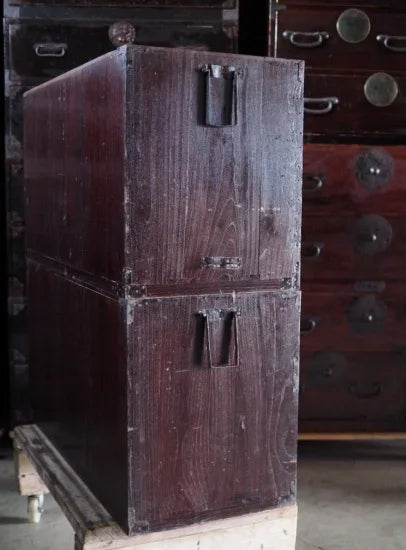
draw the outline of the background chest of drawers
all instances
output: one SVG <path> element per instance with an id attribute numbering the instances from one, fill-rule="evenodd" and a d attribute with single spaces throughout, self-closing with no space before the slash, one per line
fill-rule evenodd
<path id="1" fill-rule="evenodd" d="M 401 1 L 383 2 L 368 0 L 363 2 L 294 0 L 276 4 L 271 28 L 270 55 L 304 59 L 306 63 L 305 90 L 305 133 L 303 185 L 302 284 L 303 288 L 300 427 L 303 432 L 404 431 L 406 427 L 406 301 L 405 296 L 406 274 L 406 107 L 406 5 Z"/>
<path id="2" fill-rule="evenodd" d="M 7 246 L 8 264 L 7 268 L 9 344 L 9 381 L 11 389 L 11 402 L 12 424 L 30 421 L 31 411 L 28 397 L 29 389 L 29 373 L 27 361 L 27 338 L 25 272 L 26 268 L 24 245 L 23 168 L 22 145 L 23 136 L 22 113 L 22 97 L 24 92 L 32 87 L 126 43 L 145 44 L 159 46 L 193 47 L 198 50 L 211 50 L 223 52 L 236 52 L 238 36 L 238 0 L 126 0 L 114 2 L 108 0 L 86 1 L 33 1 L 27 2 L 15 0 L 4 4 L 5 98 L 5 187 L 7 218 Z M 6 381 L 2 386 L 7 387 Z"/>

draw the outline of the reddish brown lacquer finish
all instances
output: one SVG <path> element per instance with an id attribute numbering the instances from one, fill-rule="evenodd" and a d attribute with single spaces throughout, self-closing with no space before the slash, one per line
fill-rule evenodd
<path id="1" fill-rule="evenodd" d="M 157 530 L 279 506 L 295 500 L 300 290 L 298 285 L 300 241 L 302 108 L 302 63 L 172 49 L 129 47 L 107 55 L 31 91 L 25 98 L 25 156 L 31 345 L 36 420 L 117 521 L 130 533 Z"/>

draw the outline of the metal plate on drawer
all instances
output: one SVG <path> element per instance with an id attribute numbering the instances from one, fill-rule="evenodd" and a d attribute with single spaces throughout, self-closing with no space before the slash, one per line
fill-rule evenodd
<path id="1" fill-rule="evenodd" d="M 371 28 L 370 20 L 367 14 L 362 10 L 355 8 L 350 8 L 341 13 L 337 21 L 336 27 L 340 38 L 346 42 L 354 44 L 364 41 L 369 35 Z"/>
<path id="2" fill-rule="evenodd" d="M 361 254 L 371 256 L 384 252 L 388 249 L 392 241 L 393 235 L 392 225 L 383 217 L 375 214 L 371 214 L 362 217 L 356 221 L 354 228 L 354 246 L 356 251 Z"/>
<path id="3" fill-rule="evenodd" d="M 388 107 L 395 101 L 399 93 L 399 87 L 397 82 L 394 77 L 384 72 L 378 72 L 370 76 L 366 81 L 364 87 L 364 93 L 366 98 L 369 103 L 377 107 Z"/>
<path id="4" fill-rule="evenodd" d="M 358 298 L 351 306 L 347 316 L 348 323 L 353 331 L 360 334 L 366 334 L 378 332 L 382 329 L 387 318 L 388 309 L 385 303 L 377 297 L 373 295 L 365 295 Z"/>
<path id="5" fill-rule="evenodd" d="M 313 355 L 310 359 L 307 365 L 305 382 L 310 386 L 322 386 L 336 383 L 345 376 L 347 369 L 347 360 L 344 354 L 336 352 L 320 352 Z"/>
<path id="6" fill-rule="evenodd" d="M 370 191 L 376 191 L 386 186 L 393 176 L 394 172 L 394 160 L 388 153 L 381 149 L 374 148 L 363 151 L 357 155 L 355 163 L 355 171 L 356 177 L 360 184 L 362 185 Z"/>

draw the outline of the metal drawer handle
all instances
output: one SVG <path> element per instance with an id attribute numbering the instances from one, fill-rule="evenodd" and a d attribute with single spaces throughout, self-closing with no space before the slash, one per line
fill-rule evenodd
<path id="1" fill-rule="evenodd" d="M 339 103 L 339 99 L 336 97 L 323 97 L 319 98 L 304 98 L 304 112 L 308 114 L 321 115 L 331 112 L 334 107 Z M 320 108 L 312 108 L 307 106 L 310 105 L 320 105 Z"/>
<path id="2" fill-rule="evenodd" d="M 311 317 L 303 316 L 302 316 L 301 320 L 300 331 L 301 333 L 308 334 L 312 332 L 313 332 L 317 325 L 317 319 Z"/>
<path id="3" fill-rule="evenodd" d="M 242 261 L 241 257 L 207 257 L 209 256 L 201 258 L 201 266 L 205 268 L 213 268 L 234 269 L 238 269 L 242 266 Z"/>
<path id="4" fill-rule="evenodd" d="M 68 47 L 66 43 L 36 43 L 33 47 L 36 55 L 39 57 L 57 57 L 59 58 L 64 56 L 67 52 Z"/>
<path id="5" fill-rule="evenodd" d="M 308 193 L 317 191 L 321 189 L 324 183 L 322 177 L 314 175 L 304 173 L 303 176 L 303 192 Z"/>
<path id="6" fill-rule="evenodd" d="M 382 387 L 381 383 L 377 382 L 358 382 L 349 386 L 349 390 L 352 394 L 361 399 L 365 399 L 372 398 L 379 396 L 382 392 Z"/>
<path id="7" fill-rule="evenodd" d="M 282 35 L 285 39 L 290 41 L 292 45 L 302 48 L 315 48 L 320 46 L 330 38 L 329 33 L 324 31 L 311 32 L 293 31 L 289 30 L 285 30 Z M 304 41 L 299 39 L 304 37 Z"/>
<path id="8" fill-rule="evenodd" d="M 406 52 L 406 36 L 379 35 L 376 36 L 377 41 L 383 44 L 383 46 L 392 51 L 405 53 Z M 405 46 L 397 46 L 393 43 L 400 42 L 405 43 Z"/>
<path id="9" fill-rule="evenodd" d="M 202 318 L 205 324 L 204 337 L 206 344 L 208 358 L 209 368 L 228 367 L 239 367 L 239 327 L 238 320 L 241 315 L 241 308 L 229 308 L 227 309 L 205 309 L 198 311 L 198 315 Z M 220 344 L 220 349 L 217 349 L 217 353 L 213 352 L 213 342 Z M 217 355 L 217 362 L 212 356 Z"/>
<path id="10" fill-rule="evenodd" d="M 321 243 L 304 243 L 302 247 L 302 256 L 307 259 L 309 259 L 316 258 L 320 256 L 323 248 L 323 244 Z"/>

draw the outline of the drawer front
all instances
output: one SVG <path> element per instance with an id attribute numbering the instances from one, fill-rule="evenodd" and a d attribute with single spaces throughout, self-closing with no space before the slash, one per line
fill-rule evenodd
<path id="1" fill-rule="evenodd" d="M 342 215 L 360 212 L 370 213 L 379 212 L 394 214 L 406 211 L 406 146 L 392 147 L 344 145 L 305 144 L 304 149 L 303 203 L 303 210 L 305 214 L 318 215 L 334 214 L 338 212 Z"/>
<path id="2" fill-rule="evenodd" d="M 140 457 L 141 463 L 131 463 L 131 477 L 142 495 L 147 491 L 151 498 L 140 502 L 139 514 L 153 524 L 174 524 L 181 518 L 202 518 L 226 508 L 229 512 L 242 513 L 265 506 L 277 505 L 283 497 L 290 495 L 295 470 L 296 399 L 296 361 L 298 350 L 298 294 L 283 297 L 277 293 L 258 293 L 217 296 L 191 297 L 138 301 L 133 310 L 133 322 L 130 329 L 130 355 L 135 358 L 128 371 L 135 388 L 141 388 L 141 400 L 134 395 L 130 402 L 130 421 L 135 430 L 130 438 L 131 456 Z M 191 479 L 199 491 L 193 492 L 188 489 Z M 147 434 L 141 442 L 138 433 Z"/>
<path id="3" fill-rule="evenodd" d="M 362 76 L 355 76 L 347 74 L 337 75 L 318 74 L 313 72 L 307 72 L 305 80 L 305 133 L 315 136 L 341 136 L 364 135 L 387 136 L 392 138 L 405 135 L 406 123 L 406 77 L 393 75 L 381 72 L 377 73 L 369 73 Z"/>
<path id="4" fill-rule="evenodd" d="M 371 292 L 359 293 L 344 290 L 334 286 L 334 291 L 315 292 L 307 291 L 305 285 L 302 303 L 301 330 L 301 345 L 302 351 L 316 351 L 320 348 L 373 351 L 383 351 L 405 345 L 406 323 L 406 298 L 402 290 L 402 284 L 397 285 L 397 289 L 381 281 L 384 291 L 376 293 Z M 363 286 L 361 281 L 358 286 Z M 380 286 L 375 282 L 376 287 Z"/>
<path id="5" fill-rule="evenodd" d="M 378 214 L 368 214 L 357 216 L 339 217 L 329 216 L 325 217 L 307 216 L 303 220 L 302 243 L 302 278 L 310 280 L 346 279 L 377 280 L 401 280 L 405 278 L 406 268 L 406 219 L 392 216 L 382 216 Z"/>
<path id="6" fill-rule="evenodd" d="M 381 9 L 364 9 L 343 7 L 342 5 L 323 8 L 311 5 L 301 8 L 289 5 L 287 9 L 279 11 L 278 20 L 277 57 L 305 59 L 307 68 L 319 69 L 325 72 L 359 69 L 363 71 L 367 69 L 371 70 L 402 71 L 406 65 L 406 12 L 388 12 L 387 8 Z"/>
<path id="7" fill-rule="evenodd" d="M 236 7 L 236 0 L 119 0 L 121 1 L 113 0 L 10 0 L 10 5 L 29 5 L 33 6 L 46 5 L 60 5 L 79 6 L 84 5 L 88 7 L 95 6 L 109 6 L 118 8 L 123 6 L 127 6 L 143 8 L 206 8 L 219 9 L 223 8 L 231 9 Z"/>
<path id="8" fill-rule="evenodd" d="M 195 23 L 184 24 L 176 23 L 125 21 L 97 23 L 92 23 L 87 20 L 73 23 L 56 24 L 51 22 L 46 23 L 26 22 L 22 24 L 9 23 L 9 60 L 10 78 L 14 80 L 49 79 L 80 65 L 126 43 L 146 44 L 157 46 L 189 47 L 197 49 L 230 52 L 236 51 L 237 41 L 237 26 L 221 27 L 213 24 Z"/>
<path id="9" fill-rule="evenodd" d="M 379 353 L 373 352 L 340 352 L 330 350 L 313 353 L 303 353 L 301 363 L 301 378 L 300 411 L 301 420 L 325 420 L 363 422 L 402 423 L 406 424 L 406 355 L 404 350 L 388 351 Z"/>

